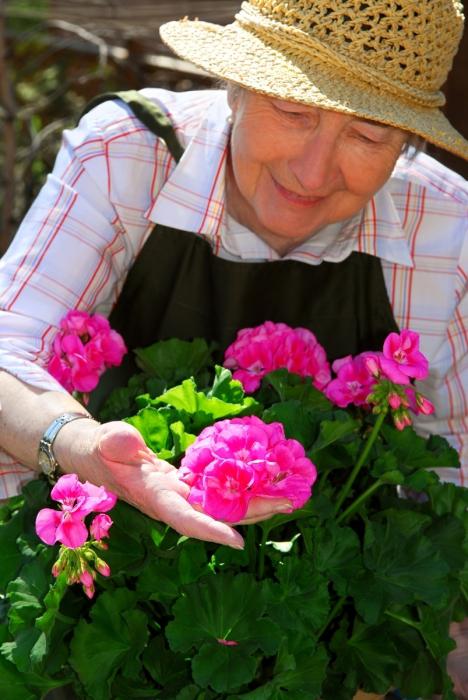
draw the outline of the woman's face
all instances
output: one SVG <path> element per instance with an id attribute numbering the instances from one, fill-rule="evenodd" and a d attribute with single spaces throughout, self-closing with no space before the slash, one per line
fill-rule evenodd
<path id="1" fill-rule="evenodd" d="M 230 155 L 227 174 L 227 207 L 231 215 L 256 233 L 282 255 L 329 224 L 347 219 L 361 209 L 389 178 L 406 138 L 405 133 L 395 128 L 343 114 L 272 98 L 242 90 L 230 97 L 233 122 Z"/>

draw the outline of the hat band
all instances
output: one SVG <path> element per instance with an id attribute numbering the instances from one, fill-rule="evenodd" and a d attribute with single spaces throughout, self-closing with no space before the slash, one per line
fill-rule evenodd
<path id="1" fill-rule="evenodd" d="M 315 61 L 319 61 L 344 73 L 351 76 L 361 83 L 364 79 L 367 84 L 380 91 L 383 89 L 399 98 L 411 103 L 427 108 L 435 108 L 444 105 L 446 100 L 442 92 L 429 93 L 417 88 L 410 88 L 392 80 L 378 71 L 347 56 L 342 56 L 315 38 L 303 31 L 291 26 L 286 26 L 280 22 L 267 18 L 247 2 L 243 2 L 241 9 L 235 16 L 237 23 L 243 28 L 254 32 L 271 47 L 286 48 L 302 56 L 306 56 Z"/>

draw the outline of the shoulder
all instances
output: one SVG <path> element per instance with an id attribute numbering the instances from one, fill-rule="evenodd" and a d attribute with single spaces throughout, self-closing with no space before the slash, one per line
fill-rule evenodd
<path id="1" fill-rule="evenodd" d="M 159 107 L 172 123 L 183 145 L 187 144 L 197 131 L 208 114 L 213 114 L 215 119 L 225 119 L 227 114 L 227 103 L 224 91 L 216 90 L 210 90 L 178 92 L 155 88 L 146 88 L 137 92 L 141 97 Z M 113 140 L 117 138 L 135 138 L 145 141 L 154 141 L 156 137 L 136 118 L 128 105 L 120 99 L 113 99 L 104 101 L 86 113 L 80 122 L 80 127 L 94 131 L 98 131 L 104 141 Z"/>
<path id="2" fill-rule="evenodd" d="M 434 201 L 438 201 L 448 207 L 460 211 L 460 215 L 468 216 L 468 183 L 464 178 L 425 153 L 419 153 L 413 157 L 401 156 L 397 162 L 391 178 L 392 189 L 396 191 L 400 190 L 407 190 L 410 185 L 416 187 L 421 190 Z"/>

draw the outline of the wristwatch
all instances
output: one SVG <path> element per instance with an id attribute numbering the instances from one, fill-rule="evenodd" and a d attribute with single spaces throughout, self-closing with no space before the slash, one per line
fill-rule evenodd
<path id="1" fill-rule="evenodd" d="M 72 421 L 84 418 L 93 418 L 90 414 L 84 413 L 73 412 L 69 413 L 65 413 L 53 420 L 44 433 L 40 441 L 38 451 L 38 463 L 41 469 L 42 473 L 46 475 L 49 481 L 55 481 L 58 471 L 60 467 L 53 453 L 52 447 L 57 435 L 62 427 L 66 424 Z"/>

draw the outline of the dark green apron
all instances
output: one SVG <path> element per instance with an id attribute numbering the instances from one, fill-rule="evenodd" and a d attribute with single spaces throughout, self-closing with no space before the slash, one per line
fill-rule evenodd
<path id="1" fill-rule="evenodd" d="M 161 339 L 203 337 L 218 344 L 218 360 L 239 329 L 258 325 L 267 320 L 309 328 L 325 348 L 330 361 L 348 354 L 380 349 L 387 334 L 398 330 L 389 301 L 379 258 L 366 254 L 353 252 L 345 261 L 337 263 L 324 262 L 317 266 L 290 260 L 267 262 L 235 262 L 222 259 L 213 254 L 209 243 L 195 233 L 156 225 L 130 271 L 110 319 L 111 325 L 122 334 L 129 348 L 142 347 Z M 87 110 L 106 99 L 120 99 L 126 102 L 135 114 L 153 133 L 164 139 L 175 159 L 179 160 L 183 151 L 167 118 L 159 109 L 135 91 L 102 95 L 89 105 Z"/>

